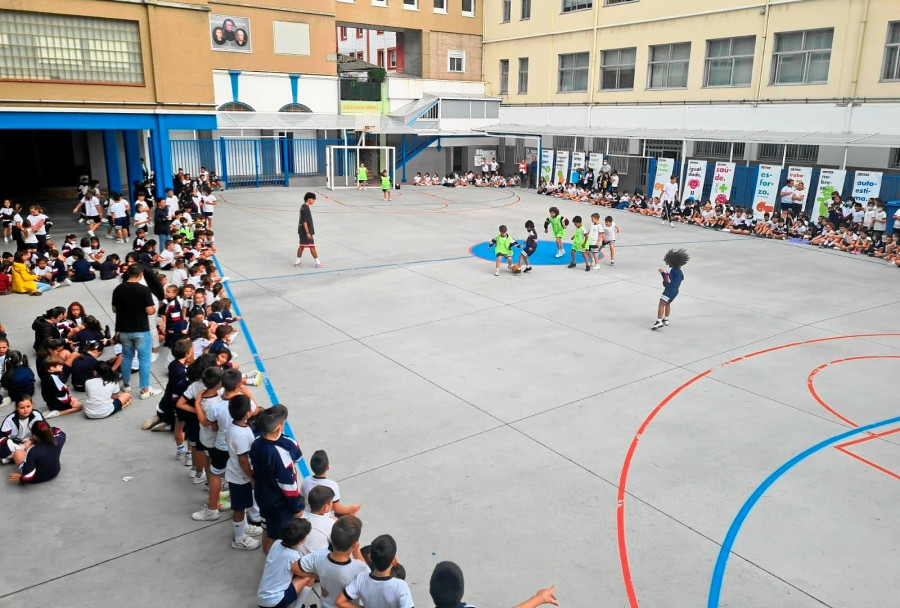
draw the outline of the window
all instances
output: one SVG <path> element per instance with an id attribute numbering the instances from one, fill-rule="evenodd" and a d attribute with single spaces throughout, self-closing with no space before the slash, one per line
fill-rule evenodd
<path id="1" fill-rule="evenodd" d="M 277 112 L 308 113 L 313 112 L 310 108 L 302 104 L 296 103 L 292 103 L 282 106 Z"/>
<path id="2" fill-rule="evenodd" d="M 752 71 L 755 48 L 755 36 L 731 38 L 707 40 L 707 53 L 704 78 L 704 87 L 750 86 L 752 77 Z"/>
<path id="3" fill-rule="evenodd" d="M 644 142 L 647 157 L 657 157 L 672 158 L 680 162 L 682 150 L 682 142 L 677 140 L 663 140 L 649 139 Z"/>
<path id="4" fill-rule="evenodd" d="M 562 0 L 562 11 L 563 13 L 581 10 L 586 10 L 592 8 L 592 0 Z"/>
<path id="5" fill-rule="evenodd" d="M 376 30 L 376 35 L 382 35 L 384 34 L 384 30 Z"/>
<path id="6" fill-rule="evenodd" d="M 743 158 L 745 151 L 745 142 L 709 141 L 697 141 L 694 143 L 693 156 L 712 159 L 727 160 L 732 157 L 732 144 L 733 146 L 733 158 Z"/>
<path id="7" fill-rule="evenodd" d="M 418 10 L 418 0 L 403 0 L 403 8 L 409 10 Z"/>
<path id="8" fill-rule="evenodd" d="M 785 144 L 762 143 L 758 145 L 757 156 L 758 160 L 775 161 L 780 163 L 783 159 L 789 162 L 809 162 L 816 163 L 818 159 L 819 146 L 815 145 L 806 145 L 788 144 L 785 151 Z"/>
<path id="9" fill-rule="evenodd" d="M 462 16 L 475 17 L 475 0 L 462 0 Z"/>
<path id="10" fill-rule="evenodd" d="M 605 0 L 605 6 L 611 6 L 635 2 L 639 1 L 637 0 Z"/>
<path id="11" fill-rule="evenodd" d="M 371 4 L 374 6 L 385 7 L 387 7 L 387 0 L 371 0 Z"/>
<path id="12" fill-rule="evenodd" d="M 387 67 L 390 69 L 396 69 L 397 65 L 397 52 L 396 48 L 389 48 L 387 51 L 387 57 L 388 63 Z"/>
<path id="13" fill-rule="evenodd" d="M 629 90 L 634 88 L 636 47 L 622 49 L 606 50 L 601 52 L 600 90 Z"/>
<path id="14" fill-rule="evenodd" d="M 650 47 L 650 61 L 648 79 L 648 89 L 684 88 L 687 86 L 688 69 L 690 54 L 690 42 L 683 43 L 659 45 Z"/>
<path id="15" fill-rule="evenodd" d="M 255 112 L 255 110 L 249 105 L 242 102 L 228 102 L 217 107 L 217 111 L 224 112 Z"/>
<path id="16" fill-rule="evenodd" d="M 820 84 L 827 83 L 830 62 L 833 28 L 776 34 L 772 65 L 771 84 Z"/>
<path id="17" fill-rule="evenodd" d="M 461 51 L 452 51 L 448 51 L 448 72 L 457 73 L 463 73 L 465 70 L 465 52 Z"/>
<path id="18" fill-rule="evenodd" d="M 530 19 L 531 15 L 531 0 L 521 0 L 521 7 L 520 20 L 526 20 Z"/>
<path id="19" fill-rule="evenodd" d="M 588 85 L 589 52 L 581 52 L 583 53 L 559 54 L 558 59 L 559 70 L 558 73 L 558 92 L 564 92 L 587 91 Z"/>
<path id="20" fill-rule="evenodd" d="M 342 26 L 338 28 L 339 34 L 339 39 L 343 41 L 347 40 L 347 28 Z"/>
<path id="21" fill-rule="evenodd" d="M 888 24 L 888 30 L 887 41 L 885 51 L 884 64 L 882 72 L 882 80 L 900 80 L 900 22 L 892 22 Z"/>
<path id="22" fill-rule="evenodd" d="M 528 90 L 528 82 L 529 58 L 519 58 L 518 63 L 518 94 L 527 94 Z"/>
<path id="23" fill-rule="evenodd" d="M 502 0 L 502 11 L 501 22 L 505 23 L 510 21 L 511 15 L 511 0 Z"/>
<path id="24" fill-rule="evenodd" d="M 356 28 L 355 33 L 356 38 L 359 39 L 363 37 L 363 29 L 359 28 Z"/>
<path id="25" fill-rule="evenodd" d="M 377 64 L 380 68 L 385 66 L 385 52 L 383 49 L 379 49 L 378 51 L 377 49 Z"/>
<path id="26" fill-rule="evenodd" d="M 434 0 L 433 6 L 434 8 L 434 12 L 447 13 L 447 5 L 446 7 L 447 0 Z"/>
<path id="27" fill-rule="evenodd" d="M 75 16 L 0 10 L 0 79 L 96 82 L 135 84 L 144 84 L 139 27 L 137 21 L 131 21 Z"/>
<path id="28" fill-rule="evenodd" d="M 500 74 L 499 79 L 499 94 L 508 94 L 509 66 L 509 59 L 501 59 L 499 69 Z"/>
<path id="29" fill-rule="evenodd" d="M 900 148 L 891 148 L 890 153 L 888 165 L 889 168 L 900 168 Z"/>

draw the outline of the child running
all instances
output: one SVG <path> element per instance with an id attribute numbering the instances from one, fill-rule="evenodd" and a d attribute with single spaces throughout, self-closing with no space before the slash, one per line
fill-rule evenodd
<path id="1" fill-rule="evenodd" d="M 660 297 L 658 309 L 658 317 L 651 329 L 656 330 L 664 326 L 668 326 L 671 306 L 671 302 L 677 297 L 680 285 L 685 278 L 681 269 L 690 259 L 685 249 L 670 249 L 664 257 L 664 263 L 671 268 L 668 272 L 662 268 L 658 269 L 663 278 L 664 292 Z"/>
<path id="2" fill-rule="evenodd" d="M 610 250 L 610 265 L 615 265 L 615 248 L 616 236 L 620 230 L 613 220 L 612 216 L 605 216 L 602 238 L 602 242 L 599 248 L 601 252 L 604 247 L 609 246 Z M 595 259 L 595 265 L 599 263 L 599 260 Z"/>
<path id="3" fill-rule="evenodd" d="M 501 260 L 506 259 L 508 268 L 512 271 L 512 246 L 522 247 L 508 233 L 507 225 L 499 225 L 499 234 L 490 241 L 489 248 L 496 247 L 495 252 L 496 256 L 495 271 L 494 275 L 499 276 L 500 272 Z"/>
<path id="4" fill-rule="evenodd" d="M 558 250 L 555 256 L 558 258 L 564 255 L 563 241 L 569 221 L 561 216 L 558 208 L 554 206 L 549 208 L 549 217 L 545 219 L 544 226 L 545 233 L 548 233 L 548 228 L 552 225 L 554 238 L 555 238 Z"/>
<path id="5" fill-rule="evenodd" d="M 572 238 L 573 244 L 571 252 L 571 261 L 567 268 L 572 268 L 576 267 L 575 256 L 576 258 L 576 252 L 581 254 L 586 264 L 585 271 L 591 271 L 591 260 L 588 249 L 588 230 L 582 226 L 582 218 L 579 216 L 575 216 L 572 221 L 575 227 L 575 231 Z"/>

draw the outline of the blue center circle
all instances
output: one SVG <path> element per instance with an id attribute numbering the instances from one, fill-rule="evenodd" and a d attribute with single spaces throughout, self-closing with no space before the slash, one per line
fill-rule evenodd
<path id="1" fill-rule="evenodd" d="M 571 258 L 571 243 L 563 243 L 565 254 L 556 258 L 557 248 L 555 241 L 542 240 L 538 242 L 537 250 L 529 257 L 529 261 L 532 266 L 549 265 L 569 265 Z M 469 251 L 475 257 L 493 262 L 496 261 L 495 248 L 489 248 L 489 242 L 482 242 L 472 246 Z M 512 251 L 513 263 L 518 263 L 521 249 L 513 246 Z M 584 262 L 583 257 L 576 252 L 576 263 L 580 264 Z M 606 258 L 603 250 L 599 255 L 600 261 Z"/>

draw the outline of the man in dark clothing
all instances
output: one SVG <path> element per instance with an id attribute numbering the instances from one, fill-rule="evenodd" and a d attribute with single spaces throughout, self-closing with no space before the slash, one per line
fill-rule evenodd
<path id="1" fill-rule="evenodd" d="M 141 392 L 140 399 L 146 399 L 161 394 L 161 390 L 150 387 L 151 345 L 150 327 L 148 315 L 155 314 L 156 310 L 150 290 L 140 283 L 144 273 L 143 267 L 139 264 L 133 264 L 126 272 L 126 281 L 115 288 L 112 295 L 112 310 L 116 315 L 115 328 L 123 349 L 122 373 L 126 390 L 129 390 L 132 363 L 136 351 L 138 356 Z"/>
<path id="2" fill-rule="evenodd" d="M 536 156 L 533 156 L 529 167 L 528 176 L 528 188 L 536 188 L 536 177 L 538 168 Z"/>

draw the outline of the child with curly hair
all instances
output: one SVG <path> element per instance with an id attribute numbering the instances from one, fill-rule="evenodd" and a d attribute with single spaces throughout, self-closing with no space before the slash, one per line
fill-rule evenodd
<path id="1" fill-rule="evenodd" d="M 670 249 L 664 257 L 664 262 L 669 268 L 668 272 L 662 268 L 658 269 L 663 279 L 664 290 L 659 300 L 657 321 L 650 329 L 655 330 L 668 325 L 671 306 L 671 302 L 677 297 L 680 286 L 684 279 L 684 275 L 681 269 L 690 259 L 685 249 Z"/>

